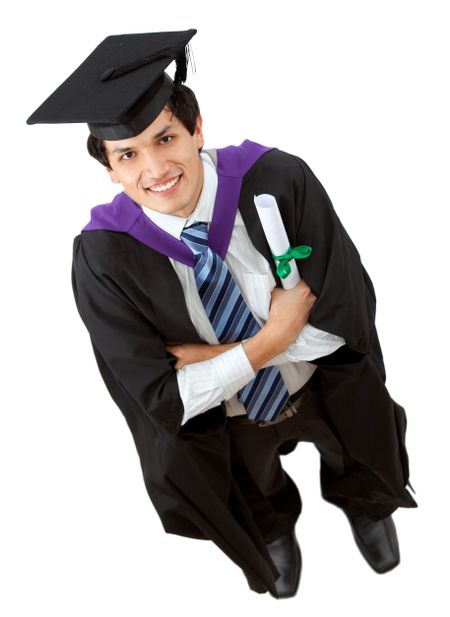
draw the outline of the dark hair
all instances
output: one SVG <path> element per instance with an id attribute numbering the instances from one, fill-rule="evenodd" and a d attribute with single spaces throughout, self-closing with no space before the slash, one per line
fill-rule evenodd
<path id="1" fill-rule="evenodd" d="M 194 133 L 197 120 L 200 111 L 198 102 L 194 93 L 190 88 L 182 84 L 175 85 L 171 97 L 164 108 L 171 112 L 176 116 L 192 136 Z M 87 147 L 89 154 L 103 165 L 109 168 L 110 166 L 104 145 L 103 140 L 90 134 L 87 141 Z"/>

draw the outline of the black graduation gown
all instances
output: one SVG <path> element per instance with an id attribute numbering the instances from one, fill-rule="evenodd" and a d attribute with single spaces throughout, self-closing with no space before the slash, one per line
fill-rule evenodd
<path id="1" fill-rule="evenodd" d="M 126 232 L 109 229 L 85 230 L 74 239 L 72 281 L 77 308 L 89 332 L 96 360 L 108 391 L 124 415 L 136 444 L 148 493 L 166 532 L 199 539 L 210 539 L 242 568 L 253 591 L 276 593 L 274 584 L 277 574 L 238 479 L 242 476 L 242 460 L 230 439 L 224 404 L 199 415 L 180 427 L 183 411 L 174 369 L 175 359 L 166 351 L 164 341 L 201 342 L 188 314 L 181 285 L 167 257 Z M 310 323 L 318 328 L 344 337 L 348 345 L 330 356 L 315 361 L 319 366 L 313 377 L 319 385 L 329 417 L 348 453 L 359 463 L 352 477 L 346 477 L 329 500 L 342 506 L 350 496 L 375 519 L 385 517 L 399 507 L 418 506 L 405 487 L 409 480 L 408 458 L 405 445 L 406 417 L 403 408 L 391 399 L 385 387 L 385 371 L 375 325 L 375 292 L 355 247 L 338 218 L 325 191 L 306 163 L 299 158 L 275 149 L 262 155 L 243 176 L 238 196 L 238 206 L 252 242 L 276 271 L 253 202 L 254 194 L 275 194 L 292 246 L 302 244 L 313 246 L 312 256 L 298 263 L 302 276 L 318 298 L 310 315 Z M 246 159 L 246 142 L 240 147 L 228 149 L 228 156 Z M 296 445 L 286 444 L 282 453 L 290 452 Z M 239 475 L 233 475 L 234 464 L 241 466 Z M 235 169 L 228 175 L 239 176 Z"/>

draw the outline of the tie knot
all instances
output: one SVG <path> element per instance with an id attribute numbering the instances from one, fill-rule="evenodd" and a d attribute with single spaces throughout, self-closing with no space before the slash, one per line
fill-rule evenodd
<path id="1" fill-rule="evenodd" d="M 188 227 L 184 228 L 181 234 L 181 240 L 190 247 L 193 252 L 197 254 L 205 252 L 208 247 L 208 226 L 206 222 L 199 222 Z"/>

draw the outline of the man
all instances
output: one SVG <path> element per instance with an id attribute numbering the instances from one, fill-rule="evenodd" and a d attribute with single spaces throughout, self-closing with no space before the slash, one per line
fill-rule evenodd
<path id="1" fill-rule="evenodd" d="M 104 165 L 113 182 L 125 188 L 112 202 L 92 209 L 90 222 L 74 240 L 73 287 L 78 310 L 89 332 L 100 372 L 110 393 L 127 420 L 139 454 L 147 490 L 167 532 L 195 538 L 211 539 L 242 569 L 252 590 L 279 598 L 296 594 L 301 574 L 301 555 L 294 528 L 302 507 L 298 489 L 280 465 L 280 455 L 292 451 L 300 440 L 313 441 L 321 455 L 322 497 L 343 509 L 362 555 L 376 572 L 385 573 L 399 564 L 398 540 L 391 514 L 398 507 L 417 506 L 407 489 L 409 470 L 405 442 L 406 420 L 404 410 L 389 397 L 375 323 L 375 293 L 356 249 L 341 224 L 324 189 L 305 162 L 294 156 L 247 141 L 238 147 L 204 151 L 201 115 L 194 94 L 182 84 L 186 77 L 186 47 L 195 32 L 159 33 L 108 37 L 27 122 L 89 122 L 88 151 Z M 291 245 L 308 244 L 312 255 L 298 263 L 303 280 L 291 290 L 282 290 L 252 199 L 261 193 L 275 194 Z M 174 58 L 178 64 L 174 82 L 163 72 Z"/>

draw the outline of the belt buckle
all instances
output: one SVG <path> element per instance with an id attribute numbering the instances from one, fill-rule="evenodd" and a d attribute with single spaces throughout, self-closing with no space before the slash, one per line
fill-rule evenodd
<path id="1" fill-rule="evenodd" d="M 257 421 L 257 423 L 256 423 L 258 427 L 262 427 L 262 428 L 270 426 L 275 424 L 277 422 L 275 421 Z"/>
<path id="2" fill-rule="evenodd" d="M 283 421 L 287 418 L 289 418 L 296 414 L 298 410 L 290 400 L 285 405 L 283 409 L 275 420 L 271 421 L 258 421 L 256 426 L 262 427 L 266 427 L 271 426 Z"/>
<path id="3" fill-rule="evenodd" d="M 291 417 L 297 413 L 299 409 L 297 409 L 290 400 L 286 404 L 285 408 L 281 413 L 287 416 L 287 417 Z"/>

